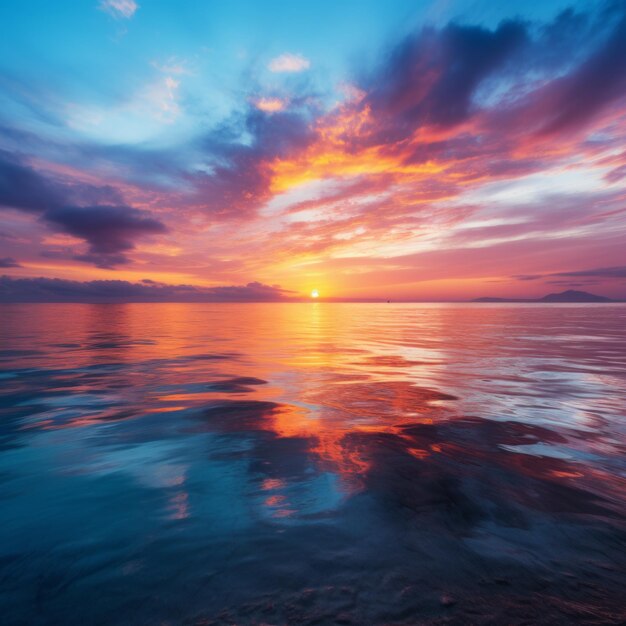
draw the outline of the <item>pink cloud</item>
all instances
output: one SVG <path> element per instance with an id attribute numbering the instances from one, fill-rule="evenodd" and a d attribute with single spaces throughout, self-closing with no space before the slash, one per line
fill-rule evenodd
<path id="1" fill-rule="evenodd" d="M 260 110 L 268 113 L 272 113 L 280 111 L 284 109 L 286 105 L 284 101 L 278 98 L 266 97 L 268 98 L 260 98 L 254 101 L 255 107 Z"/>
<path id="2" fill-rule="evenodd" d="M 271 72 L 278 73 L 294 73 L 301 72 L 310 68 L 310 61 L 306 58 L 299 54 L 285 53 L 272 59 L 268 64 L 268 68 Z"/>

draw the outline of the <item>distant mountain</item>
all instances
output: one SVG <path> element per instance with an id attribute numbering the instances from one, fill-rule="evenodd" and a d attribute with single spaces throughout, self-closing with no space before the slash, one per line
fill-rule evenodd
<path id="1" fill-rule="evenodd" d="M 503 302 L 550 303 L 600 303 L 617 302 L 619 301 L 582 291 L 572 290 L 568 290 L 558 293 L 552 293 L 538 299 L 521 299 L 505 298 L 483 297 L 472 300 L 474 302 L 492 303 Z"/>
<path id="2" fill-rule="evenodd" d="M 540 299 L 541 302 L 614 302 L 610 298 L 593 294 L 587 292 L 575 290 L 568 290 L 562 292 L 549 294 Z"/>

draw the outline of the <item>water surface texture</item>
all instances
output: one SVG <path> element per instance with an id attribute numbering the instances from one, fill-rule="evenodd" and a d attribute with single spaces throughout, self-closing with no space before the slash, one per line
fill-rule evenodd
<path id="1" fill-rule="evenodd" d="M 214 624 L 620 623 L 624 621 L 626 396 L 626 305 L 449 305 L 308 303 L 304 304 L 191 304 L 7 305 L 0 307 L 0 606 L 3 624 Z"/>

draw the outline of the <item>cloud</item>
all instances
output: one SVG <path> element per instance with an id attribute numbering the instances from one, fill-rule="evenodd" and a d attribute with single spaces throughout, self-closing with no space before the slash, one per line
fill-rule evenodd
<path id="1" fill-rule="evenodd" d="M 587 277 L 612 278 L 626 278 L 626 266 L 619 266 L 615 267 L 597 268 L 590 269 L 555 273 L 550 276 Z"/>
<path id="2" fill-rule="evenodd" d="M 139 283 L 117 280 L 100 280 L 84 282 L 45 277 L 31 278 L 13 278 L 5 275 L 0 277 L 0 302 L 166 302 L 170 301 L 183 302 L 255 302 L 284 300 L 288 296 L 289 292 L 277 286 L 271 286 L 256 282 L 251 282 L 245 285 L 234 286 L 200 287 L 189 285 L 171 285 L 155 282 L 147 279 Z"/>
<path id="3" fill-rule="evenodd" d="M 619 182 L 626 178 L 626 164 L 615 168 L 606 174 L 605 177 L 606 181 L 611 184 L 614 184 Z"/>
<path id="4" fill-rule="evenodd" d="M 62 183 L 45 176 L 28 165 L 11 159 L 7 153 L 0 152 L 0 207 L 10 208 L 40 215 L 40 219 L 60 231 L 86 241 L 89 245 L 88 254 L 76 255 L 75 259 L 93 263 L 97 266 L 110 268 L 128 261 L 124 253 L 134 248 L 135 241 L 147 235 L 164 233 L 167 229 L 164 224 L 142 210 L 120 204 L 82 204 L 86 202 L 121 201 L 121 194 L 111 186 L 99 186 L 82 183 Z"/>
<path id="5" fill-rule="evenodd" d="M 426 29 L 408 37 L 393 49 L 384 65 L 360 86 L 368 93 L 363 104 L 371 107 L 375 118 L 381 117 L 384 124 L 404 133 L 425 124 L 450 126 L 464 121 L 471 114 L 472 98 L 478 88 L 490 75 L 494 74 L 527 39 L 526 27 L 519 22 L 507 21 L 494 30 L 476 26 L 449 25 L 442 30 Z M 384 133 L 380 139 L 390 136 Z"/>
<path id="6" fill-rule="evenodd" d="M 172 124 L 180 118 L 183 111 L 180 102 L 181 77 L 157 75 L 155 79 L 137 86 L 128 96 L 109 106 L 89 104 L 70 103 L 65 107 L 67 123 L 71 128 L 95 140 L 114 145 L 135 144 L 143 142 L 162 132 L 163 126 Z"/>
<path id="7" fill-rule="evenodd" d="M 115 269 L 117 266 L 126 264 L 130 261 L 127 256 L 123 254 L 117 254 L 113 253 L 103 254 L 93 253 L 91 251 L 85 254 L 76 254 L 71 257 L 72 259 L 92 265 L 101 269 Z M 51 258 L 50 255 L 45 255 Z"/>
<path id="8" fill-rule="evenodd" d="M 260 110 L 268 113 L 272 113 L 280 111 L 285 108 L 285 102 L 278 98 L 260 98 L 254 101 L 254 106 Z"/>
<path id="9" fill-rule="evenodd" d="M 188 61 L 184 59 L 180 59 L 176 57 L 170 57 L 163 62 L 154 61 L 150 64 L 159 71 L 165 74 L 172 75 L 190 75 L 193 73 L 189 67 Z"/>
<path id="10" fill-rule="evenodd" d="M 626 19 L 626 13 L 617 22 L 607 38 L 597 51 L 593 54 L 571 73 L 554 81 L 545 90 L 540 101 L 540 105 L 548 105 L 551 114 L 541 130 L 542 134 L 548 135 L 573 129 L 578 129 L 610 104 L 626 94 Z"/>
<path id="11" fill-rule="evenodd" d="M 301 55 L 297 54 L 286 53 L 272 59 L 268 64 L 268 68 L 271 72 L 278 73 L 297 73 L 309 69 L 310 65 L 310 61 Z"/>
<path id="12" fill-rule="evenodd" d="M 135 13 L 140 6 L 133 0 L 101 0 L 99 4 L 99 9 L 107 13 L 116 19 L 130 19 Z"/>
<path id="13" fill-rule="evenodd" d="M 0 206 L 38 213 L 61 205 L 63 201 L 63 191 L 61 186 L 45 178 L 28 166 L 21 163 L 13 158 L 8 152 L 0 150 Z"/>
<path id="14" fill-rule="evenodd" d="M 110 185 L 96 185 L 72 179 L 62 179 L 41 173 L 28 163 L 6 151 L 0 150 L 0 207 L 10 208 L 33 213 L 42 213 L 75 204 L 122 203 L 122 196 L 116 188 Z"/>
<path id="15" fill-rule="evenodd" d="M 90 254 L 76 258 L 89 262 L 93 262 L 100 267 L 112 267 L 127 261 L 123 253 L 134 248 L 134 240 L 145 235 L 165 233 L 167 229 L 161 222 L 147 215 L 142 211 L 126 206 L 95 206 L 91 207 L 65 207 L 46 212 L 43 217 L 46 221 L 61 228 L 63 232 L 88 241 Z"/>
<path id="16" fill-rule="evenodd" d="M 14 268 L 21 267 L 20 263 L 15 260 L 14 258 L 10 257 L 3 257 L 5 258 L 0 258 L 0 268 Z"/>
<path id="17" fill-rule="evenodd" d="M 138 97 L 136 105 L 129 105 L 140 109 L 144 109 L 154 118 L 165 123 L 173 123 L 180 114 L 180 106 L 178 100 L 178 90 L 180 86 L 180 80 L 175 79 L 171 76 L 167 76 L 163 79 L 151 85 Z"/>
<path id="18" fill-rule="evenodd" d="M 207 161 L 208 171 L 198 171 L 187 176 L 187 182 L 193 186 L 199 202 L 212 217 L 229 219 L 236 218 L 245 219 L 255 215 L 262 203 L 272 197 L 272 170 L 268 165 L 275 160 L 288 158 L 294 154 L 300 153 L 313 138 L 310 126 L 310 114 L 306 111 L 277 111 L 270 115 L 251 107 L 243 116 L 237 116 L 207 136 L 202 145 Z"/>
<path id="19" fill-rule="evenodd" d="M 513 278 L 520 281 L 531 281 L 538 280 L 544 278 L 544 276 L 540 274 L 519 274 L 521 275 L 516 275 L 511 278 Z"/>
<path id="20" fill-rule="evenodd" d="M 540 132 L 555 120 L 565 108 L 561 101 L 546 94 L 561 93 L 564 77 L 584 90 L 582 77 L 621 42 L 621 17 L 602 20 L 571 12 L 559 16 L 545 28 L 512 19 L 491 28 L 453 23 L 441 28 L 423 28 L 393 45 L 375 69 L 363 72 L 342 103 L 312 119 L 308 140 L 283 154 L 256 153 L 254 171 L 261 174 L 258 192 L 241 196 L 241 214 L 254 215 L 253 208 L 281 194 L 298 198 L 298 189 L 313 184 L 322 191 L 313 199 L 283 202 L 290 219 L 283 222 L 278 244 L 271 246 L 272 254 L 280 255 L 282 248 L 303 257 L 383 254 L 389 257 L 428 246 L 448 244 L 486 248 L 517 238 L 537 241 L 585 231 L 586 237 L 602 237 L 601 225 L 619 210 L 619 199 L 599 192 L 600 177 L 577 170 L 611 147 L 621 148 L 619 112 L 594 129 L 595 114 L 579 117 L 580 139 L 571 139 L 567 123 L 548 136 Z M 516 181 L 538 196 L 519 209 L 522 219 L 505 219 L 503 223 L 462 230 L 463 221 L 473 214 L 477 222 L 493 203 L 485 183 Z M 572 180 L 590 181 L 584 207 L 579 193 L 565 191 L 557 201 L 528 176 L 543 171 L 547 180 L 566 167 Z M 609 110 L 619 93 L 612 88 L 599 94 L 594 110 Z M 618 55 L 610 64 L 618 77 L 626 67 L 626 55 Z M 480 202 L 463 201 L 474 189 L 486 189 Z M 493 212 L 504 211 L 505 199 L 499 201 Z M 602 139 L 590 139 L 595 129 Z M 573 154 L 581 165 L 572 165 Z M 601 132 L 610 121 L 614 126 Z"/>
<path id="21" fill-rule="evenodd" d="M 521 281 L 540 280 L 545 280 L 549 278 L 568 278 L 606 279 L 610 280 L 615 279 L 626 279 L 626 266 L 616 266 L 612 267 L 595 268 L 560 272 L 555 272 L 543 274 L 536 274 L 526 275 L 522 274 L 511 277 Z M 569 284 L 569 281 L 557 280 L 550 280 L 549 283 L 556 284 Z"/>

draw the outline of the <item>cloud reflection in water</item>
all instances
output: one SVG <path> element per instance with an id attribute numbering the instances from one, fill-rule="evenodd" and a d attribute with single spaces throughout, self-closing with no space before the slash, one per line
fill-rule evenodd
<path id="1" fill-rule="evenodd" d="M 442 620 L 507 622 L 591 619 L 616 624 L 625 616 L 621 597 L 625 528 L 624 436 L 623 401 L 626 391 L 626 308 L 621 306 L 335 305 L 314 303 L 273 305 L 12 305 L 1 308 L 0 495 L 3 504 L 0 537 L 1 607 L 9 622 L 186 621 L 191 623 L 294 622 L 415 623 Z"/>

